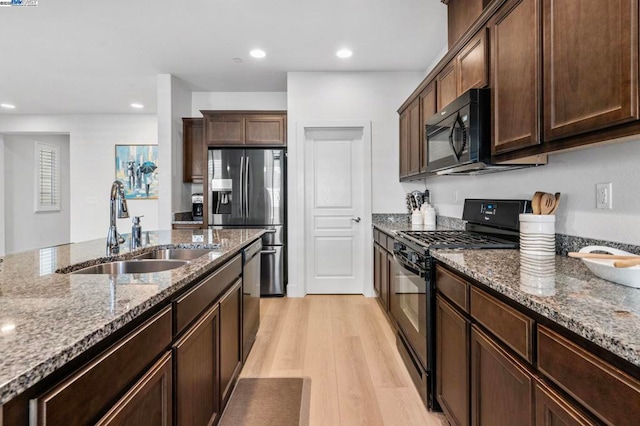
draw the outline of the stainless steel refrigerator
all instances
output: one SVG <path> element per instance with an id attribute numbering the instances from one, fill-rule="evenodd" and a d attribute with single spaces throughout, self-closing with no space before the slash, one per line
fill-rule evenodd
<path id="1" fill-rule="evenodd" d="M 286 267 L 286 151 L 282 149 L 216 149 L 208 151 L 208 171 L 211 184 L 209 202 L 209 224 L 214 227 L 231 228 L 263 228 L 267 230 L 262 240 L 263 248 L 261 252 L 261 296 L 284 296 L 287 276 Z"/>

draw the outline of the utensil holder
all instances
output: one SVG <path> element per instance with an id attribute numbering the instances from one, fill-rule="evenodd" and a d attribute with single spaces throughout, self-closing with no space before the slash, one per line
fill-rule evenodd
<path id="1" fill-rule="evenodd" d="M 547 215 L 519 214 L 520 228 L 520 251 L 521 255 L 533 261 L 537 259 L 555 256 L 556 252 L 555 247 L 555 215 Z"/>

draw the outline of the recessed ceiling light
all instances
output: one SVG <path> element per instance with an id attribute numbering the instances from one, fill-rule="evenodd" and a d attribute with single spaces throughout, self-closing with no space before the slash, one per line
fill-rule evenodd
<path id="1" fill-rule="evenodd" d="M 354 53 L 350 50 L 348 49 L 342 49 L 338 51 L 337 50 L 336 55 L 340 58 L 348 58 L 352 56 L 353 54 Z"/>
<path id="2" fill-rule="evenodd" d="M 14 109 L 16 108 L 15 105 L 5 103 L 1 103 L 3 104 L 0 104 L 0 107 L 8 109 Z"/>
<path id="3" fill-rule="evenodd" d="M 140 109 L 144 108 L 144 105 L 139 103 L 133 103 L 132 102 L 131 107 L 138 109 Z"/>
<path id="4" fill-rule="evenodd" d="M 233 62 L 237 63 L 241 63 L 243 62 L 242 58 L 236 57 L 234 59 L 233 57 Z"/>
<path id="5" fill-rule="evenodd" d="M 250 51 L 250 55 L 255 58 L 264 58 L 266 55 L 265 51 L 264 51 L 260 49 L 255 49 Z"/>

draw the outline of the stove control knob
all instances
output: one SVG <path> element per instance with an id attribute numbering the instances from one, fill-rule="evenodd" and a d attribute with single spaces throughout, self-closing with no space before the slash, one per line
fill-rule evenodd
<path id="1" fill-rule="evenodd" d="M 415 264 L 418 264 L 420 261 L 420 256 L 416 253 L 409 253 L 408 256 L 409 261 Z"/>

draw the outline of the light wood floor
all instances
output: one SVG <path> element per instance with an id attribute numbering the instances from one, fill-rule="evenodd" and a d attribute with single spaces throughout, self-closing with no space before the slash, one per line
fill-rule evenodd
<path id="1" fill-rule="evenodd" d="M 311 377 L 310 425 L 348 426 L 357 425 L 417 425 L 440 426 L 444 424 L 442 415 L 429 413 L 421 402 L 396 348 L 394 333 L 374 299 L 357 296 L 314 295 L 303 298 L 273 298 L 261 299 L 261 324 L 257 339 L 240 377 Z"/>

